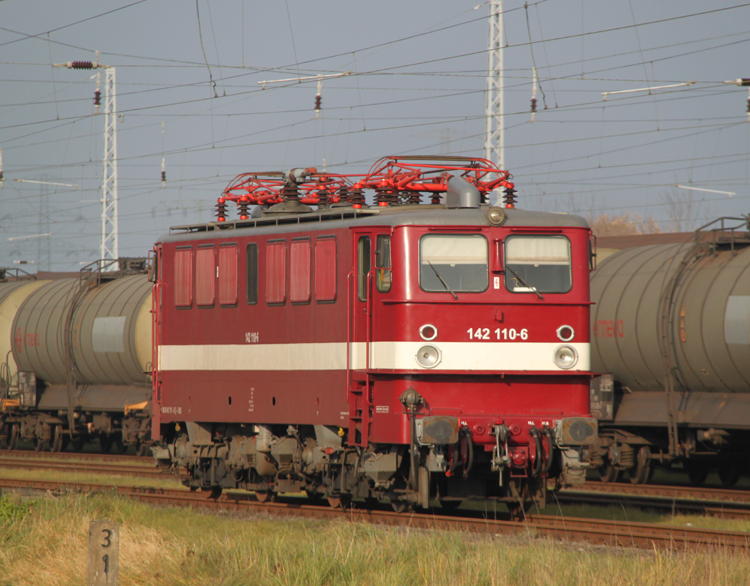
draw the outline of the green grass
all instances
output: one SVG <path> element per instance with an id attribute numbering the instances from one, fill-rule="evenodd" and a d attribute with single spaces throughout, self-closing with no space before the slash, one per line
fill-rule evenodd
<path id="1" fill-rule="evenodd" d="M 88 524 L 94 520 L 108 519 L 120 523 L 120 584 L 157 586 L 332 585 L 402 586 L 425 585 L 473 586 L 477 585 L 580 586 L 610 584 L 637 585 L 746 584 L 750 571 L 750 556 L 718 551 L 691 553 L 614 549 L 542 540 L 529 537 L 483 536 L 461 532 L 413 530 L 407 526 L 391 528 L 346 521 L 277 520 L 260 515 L 215 514 L 191 509 L 151 507 L 128 499 L 100 495 L 74 496 L 23 501 L 13 496 L 0 497 L 0 586 L 36 585 L 69 586 L 86 583 Z"/>

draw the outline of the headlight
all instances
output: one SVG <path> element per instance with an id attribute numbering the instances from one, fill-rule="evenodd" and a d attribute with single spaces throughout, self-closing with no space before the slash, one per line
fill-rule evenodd
<path id="1" fill-rule="evenodd" d="M 499 207 L 493 206 L 488 211 L 486 216 L 489 223 L 493 226 L 500 226 L 506 221 L 507 217 L 506 211 Z"/>
<path id="2" fill-rule="evenodd" d="M 430 345 L 426 345 L 421 347 L 420 347 L 415 356 L 417 363 L 424 368 L 433 368 L 439 364 L 442 358 L 440 350 L 436 346 Z"/>
<path id="3" fill-rule="evenodd" d="M 578 360 L 578 354 L 574 347 L 563 345 L 556 348 L 554 352 L 554 363 L 560 368 L 565 369 L 569 369 L 575 366 Z"/>

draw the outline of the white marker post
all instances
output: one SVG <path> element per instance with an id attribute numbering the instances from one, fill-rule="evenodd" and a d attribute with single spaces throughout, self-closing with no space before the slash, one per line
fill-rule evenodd
<path id="1" fill-rule="evenodd" d="M 119 524 L 107 520 L 91 522 L 89 530 L 89 555 L 88 586 L 117 586 L 119 569 Z"/>

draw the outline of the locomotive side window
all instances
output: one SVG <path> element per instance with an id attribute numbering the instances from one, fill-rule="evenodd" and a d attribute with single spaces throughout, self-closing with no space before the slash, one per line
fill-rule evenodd
<path id="1" fill-rule="evenodd" d="M 284 304 L 286 301 L 286 258 L 287 254 L 286 241 L 283 240 L 279 241 L 269 241 L 266 250 L 266 300 L 268 304 Z"/>
<path id="2" fill-rule="evenodd" d="M 482 292 L 488 288 L 488 242 L 483 235 L 457 235 L 441 234 L 423 236 L 420 241 L 420 271 L 419 275 L 420 285 L 425 292 Z"/>
<path id="3" fill-rule="evenodd" d="M 315 250 L 315 292 L 317 303 L 328 303 L 335 302 L 337 293 L 336 286 L 336 273 L 337 267 L 336 242 L 335 237 L 323 237 L 316 239 Z"/>
<path id="4" fill-rule="evenodd" d="M 229 245 L 222 245 L 219 249 L 218 271 L 219 281 L 218 288 L 219 304 L 225 306 L 232 305 L 236 305 L 238 300 L 238 247 L 234 244 Z"/>
<path id="5" fill-rule="evenodd" d="M 371 261 L 371 250 L 370 239 L 367 235 L 359 238 L 358 245 L 358 296 L 361 301 L 367 301 L 367 277 L 370 271 Z"/>
<path id="6" fill-rule="evenodd" d="M 174 293 L 174 301 L 176 307 L 188 307 L 192 306 L 193 300 L 193 289 L 192 285 L 193 281 L 193 252 L 192 248 L 176 249 L 174 264 L 174 280 L 175 284 Z"/>
<path id="7" fill-rule="evenodd" d="M 376 269 L 376 287 L 379 292 L 386 292 L 390 291 L 392 278 L 391 263 L 390 240 L 390 236 L 384 235 L 378 235 L 376 243 L 376 255 L 375 259 Z"/>
<path id="8" fill-rule="evenodd" d="M 199 247 L 196 253 L 196 302 L 198 306 L 208 307 L 213 306 L 215 299 L 216 270 L 215 251 L 213 246 L 207 247 Z"/>
<path id="9" fill-rule="evenodd" d="M 258 251 L 257 244 L 253 243 L 247 245 L 246 255 L 247 301 L 248 304 L 256 304 L 258 299 Z"/>
<path id="10" fill-rule="evenodd" d="M 511 236 L 506 239 L 504 245 L 505 267 L 505 282 L 507 290 L 516 293 L 567 293 L 572 287 L 571 266 L 571 249 L 569 240 L 563 236 L 543 236 Z"/>
<path id="11" fill-rule="evenodd" d="M 310 239 L 296 239 L 291 241 L 290 260 L 290 286 L 289 295 L 291 303 L 309 303 L 311 298 L 311 243 Z"/>

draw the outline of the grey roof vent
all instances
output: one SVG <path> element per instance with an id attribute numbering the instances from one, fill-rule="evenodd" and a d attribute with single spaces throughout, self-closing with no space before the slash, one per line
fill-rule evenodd
<path id="1" fill-rule="evenodd" d="M 447 208 L 478 208 L 481 202 L 481 195 L 477 188 L 469 182 L 459 177 L 453 176 L 448 180 L 445 198 L 445 204 Z"/>

